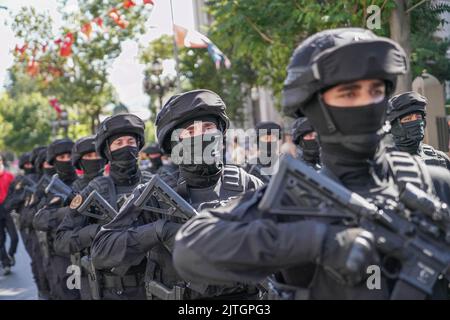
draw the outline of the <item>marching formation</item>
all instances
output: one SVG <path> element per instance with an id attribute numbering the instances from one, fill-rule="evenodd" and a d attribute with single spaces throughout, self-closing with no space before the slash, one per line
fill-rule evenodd
<path id="1" fill-rule="evenodd" d="M 245 163 L 238 165 L 225 161 L 225 136 L 230 126 L 225 103 L 215 92 L 202 89 L 181 93 L 170 98 L 158 113 L 155 124 L 158 143 L 146 146 L 143 120 L 132 114 L 120 114 L 106 118 L 99 126 L 96 134 L 74 141 L 59 138 L 47 146 L 39 146 L 19 158 L 23 173 L 7 183 L 0 179 L 1 227 L 1 259 L 5 272 L 10 272 L 17 244 L 11 213 L 16 213 L 21 238 L 32 261 L 31 266 L 40 299 L 124 300 L 255 299 L 449 299 L 450 269 L 450 159 L 445 153 L 423 143 L 427 99 L 415 91 L 393 95 L 398 77 L 407 71 L 406 55 L 398 44 L 364 29 L 344 28 L 322 31 L 306 39 L 295 49 L 289 64 L 283 91 L 283 112 L 294 119 L 291 133 L 296 152 L 281 149 L 282 127 L 274 122 L 262 122 L 255 126 L 256 154 Z M 7 253 L 4 243 L 6 229 L 11 236 L 11 247 Z M 236 148 L 231 157 L 240 158 Z"/>

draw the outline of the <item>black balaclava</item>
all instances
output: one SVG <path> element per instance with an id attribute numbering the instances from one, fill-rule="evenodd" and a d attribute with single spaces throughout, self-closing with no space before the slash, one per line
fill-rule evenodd
<path id="1" fill-rule="evenodd" d="M 51 177 L 55 174 L 57 173 L 55 167 L 51 166 L 53 167 L 48 168 L 44 168 L 44 166 L 42 170 L 43 172 L 43 173 Z"/>
<path id="2" fill-rule="evenodd" d="M 56 170 L 60 179 L 64 182 L 73 182 L 77 177 L 75 169 L 70 160 L 68 161 L 62 161 L 54 160 L 54 167 Z"/>
<path id="3" fill-rule="evenodd" d="M 316 139 L 310 140 L 304 140 L 302 135 L 300 139 L 299 144 L 303 152 L 303 156 L 302 156 L 304 161 L 314 164 L 316 164 L 320 163 L 320 146 Z"/>
<path id="4" fill-rule="evenodd" d="M 154 168 L 156 170 L 160 168 L 163 164 L 162 161 L 161 156 L 159 156 L 155 158 L 150 158 L 149 156 L 149 159 L 152 165 L 152 169 Z"/>
<path id="5" fill-rule="evenodd" d="M 396 119 L 392 124 L 391 131 L 395 144 L 399 150 L 413 154 L 417 154 L 421 143 L 424 138 L 425 131 L 425 120 L 421 119 L 403 123 L 400 122 L 400 119 Z"/>
<path id="6" fill-rule="evenodd" d="M 36 173 L 36 171 L 33 165 L 31 168 L 26 168 L 25 166 L 23 170 L 25 174 L 26 175 L 32 174 Z"/>
<path id="7" fill-rule="evenodd" d="M 83 169 L 84 175 L 88 180 L 91 180 L 98 176 L 102 175 L 104 171 L 104 168 L 106 164 L 106 160 L 104 159 L 88 159 L 79 159 L 80 167 Z"/>
<path id="8" fill-rule="evenodd" d="M 135 134 L 122 133 L 120 134 L 114 135 L 109 138 L 106 147 L 107 149 L 105 153 L 107 156 L 110 163 L 110 175 L 113 179 L 117 185 L 123 185 L 121 186 L 133 185 L 139 182 L 140 176 L 140 171 L 138 165 L 138 157 L 139 151 L 138 147 L 128 146 L 123 147 L 114 151 L 110 152 L 110 146 L 112 142 L 116 139 L 120 137 L 129 135 L 133 136 L 138 139 Z"/>
<path id="9" fill-rule="evenodd" d="M 318 134 L 321 147 L 321 160 L 324 166 L 340 179 L 345 185 L 357 185 L 366 184 L 370 176 L 369 170 L 370 166 L 370 162 L 374 156 L 379 142 L 381 138 L 380 130 L 384 120 L 388 101 L 386 97 L 380 102 L 363 106 L 355 107 L 335 107 L 326 105 L 320 94 L 305 109 L 305 113 Z M 330 133 L 326 123 L 323 119 L 322 108 L 326 108 L 336 127 L 337 131 Z"/>
<path id="10" fill-rule="evenodd" d="M 180 175 L 185 179 L 188 186 L 201 188 L 213 185 L 218 181 L 221 175 L 223 164 L 221 157 L 221 152 L 223 144 L 221 130 L 217 118 L 210 116 L 204 116 L 183 123 L 177 128 L 185 128 L 197 121 L 212 122 L 216 124 L 218 132 L 200 135 L 190 138 L 186 138 L 179 142 L 171 142 L 172 146 L 172 150 L 176 147 L 181 148 L 181 159 L 175 160 L 177 155 L 171 159 L 179 163 Z M 206 154 L 211 156 L 206 162 L 203 158 L 206 149 Z M 185 149 L 191 151 L 185 153 Z"/>

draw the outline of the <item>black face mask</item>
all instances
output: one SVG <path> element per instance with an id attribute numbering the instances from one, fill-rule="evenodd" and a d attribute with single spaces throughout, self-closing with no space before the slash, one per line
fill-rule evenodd
<path id="1" fill-rule="evenodd" d="M 25 174 L 27 175 L 36 173 L 36 171 L 34 167 L 30 168 L 25 168 L 23 169 Z"/>
<path id="2" fill-rule="evenodd" d="M 84 176 L 90 180 L 91 180 L 96 177 L 101 175 L 103 173 L 105 164 L 106 164 L 106 160 L 104 159 L 96 159 L 94 160 L 82 159 L 80 160 L 81 168 L 82 166 L 84 172 Z"/>
<path id="3" fill-rule="evenodd" d="M 156 169 L 160 168 L 163 164 L 162 163 L 161 157 L 156 157 L 158 158 L 150 158 L 150 161 L 152 165 L 152 168 Z"/>
<path id="4" fill-rule="evenodd" d="M 384 121 L 387 104 L 387 97 L 378 103 L 357 107 L 337 107 L 329 106 L 322 102 L 320 97 L 315 100 L 314 104 L 307 107 L 305 112 L 319 136 L 321 151 L 321 162 L 335 175 L 345 183 L 365 184 L 370 176 L 369 172 L 370 162 L 374 156 L 381 137 L 380 130 Z M 336 127 L 337 132 L 330 133 L 322 111 L 322 107 L 326 108 Z"/>
<path id="5" fill-rule="evenodd" d="M 56 174 L 56 169 L 53 167 L 49 168 L 43 168 L 42 170 L 43 174 L 45 174 L 51 177 L 55 174 Z"/>
<path id="6" fill-rule="evenodd" d="M 404 123 L 400 123 L 397 119 L 392 125 L 391 132 L 393 136 L 394 141 L 397 147 L 402 151 L 407 152 L 411 154 L 417 154 L 419 147 L 421 143 L 424 138 L 425 121 L 422 119 Z"/>
<path id="7" fill-rule="evenodd" d="M 111 152 L 110 167 L 110 174 L 117 184 L 122 185 L 131 185 L 135 184 L 139 181 L 140 175 L 137 162 L 138 158 L 138 153 L 139 151 L 137 147 L 127 146 Z"/>
<path id="8" fill-rule="evenodd" d="M 172 159 L 175 163 L 179 163 L 180 173 L 186 180 L 186 181 L 189 186 L 200 187 L 207 187 L 217 182 L 220 176 L 223 165 L 221 157 L 222 135 L 217 133 L 211 133 L 197 136 L 193 138 L 186 138 L 177 144 L 172 148 L 173 154 L 177 153 Z"/>
<path id="9" fill-rule="evenodd" d="M 302 149 L 303 153 L 303 159 L 308 162 L 311 163 L 315 164 L 320 162 L 320 147 L 316 139 L 311 140 L 307 140 L 301 139 L 299 143 L 299 145 Z"/>
<path id="10" fill-rule="evenodd" d="M 74 166 L 72 165 L 71 161 L 61 161 L 55 160 L 54 162 L 54 166 L 58 174 L 60 179 L 65 182 L 74 181 L 77 177 Z"/>

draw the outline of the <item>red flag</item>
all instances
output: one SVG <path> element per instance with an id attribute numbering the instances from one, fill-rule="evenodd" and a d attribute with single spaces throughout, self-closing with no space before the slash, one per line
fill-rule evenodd
<path id="1" fill-rule="evenodd" d="M 54 99 L 50 99 L 49 102 L 52 107 L 58 114 L 58 115 L 61 114 L 62 110 L 59 102 L 57 98 L 52 98 Z"/>
<path id="2" fill-rule="evenodd" d="M 175 35 L 176 43 L 178 47 L 197 48 L 207 48 L 209 43 L 211 42 L 207 37 L 194 30 L 191 30 L 178 25 L 173 24 L 173 27 Z"/>

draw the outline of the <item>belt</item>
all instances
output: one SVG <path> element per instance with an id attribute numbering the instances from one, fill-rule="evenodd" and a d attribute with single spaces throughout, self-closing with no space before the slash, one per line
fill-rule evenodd
<path id="1" fill-rule="evenodd" d="M 141 279 L 142 281 L 142 276 L 139 276 L 139 274 L 135 274 L 125 275 L 122 277 L 114 275 L 106 274 L 101 274 L 102 282 L 101 282 L 104 288 L 114 288 L 133 287 L 137 287 L 144 283 L 142 283 Z"/>

